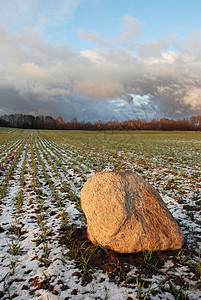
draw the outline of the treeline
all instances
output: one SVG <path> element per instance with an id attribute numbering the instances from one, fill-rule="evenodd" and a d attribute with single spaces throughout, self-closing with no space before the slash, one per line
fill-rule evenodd
<path id="1" fill-rule="evenodd" d="M 37 116 L 18 114 L 13 114 L 9 115 L 4 115 L 0 117 L 0 126 L 3 127 L 21 128 L 28 129 L 56 129 L 55 124 L 56 126 L 56 121 L 50 116 Z"/>
<path id="2" fill-rule="evenodd" d="M 170 120 L 165 118 L 158 120 L 152 120 L 151 122 L 147 122 L 144 120 L 130 120 L 121 122 L 115 121 L 110 121 L 103 124 L 100 120 L 96 123 L 86 122 L 78 122 L 76 118 L 69 122 L 64 122 L 60 116 L 56 120 L 50 116 L 37 116 L 18 114 L 13 114 L 11 115 L 5 115 L 0 117 L 0 127 L 10 127 L 19 128 L 30 129 L 71 130 L 135 130 L 158 130 L 171 131 L 175 130 L 182 131 L 201 131 L 201 115 L 197 116 L 193 116 L 189 119 L 175 120 Z"/>

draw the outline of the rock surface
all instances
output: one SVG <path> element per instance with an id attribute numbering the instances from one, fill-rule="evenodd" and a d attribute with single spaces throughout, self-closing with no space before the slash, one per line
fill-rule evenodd
<path id="1" fill-rule="evenodd" d="M 184 241 L 183 236 L 177 223 L 166 206 L 159 194 L 154 188 L 139 175 L 131 172 L 123 171 L 110 171 L 97 173 L 89 178 L 86 183 L 81 192 L 81 205 L 87 219 L 87 229 L 88 237 L 94 244 L 98 244 L 119 253 L 132 253 L 151 250 L 155 251 L 160 250 L 175 250 L 181 248 Z"/>

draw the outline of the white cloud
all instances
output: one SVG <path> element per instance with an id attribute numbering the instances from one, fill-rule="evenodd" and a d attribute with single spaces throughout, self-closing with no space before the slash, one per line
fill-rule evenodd
<path id="1" fill-rule="evenodd" d="M 145 25 L 145 23 L 140 22 L 140 21 L 132 16 L 128 15 L 127 15 L 120 19 L 122 28 L 122 33 L 116 37 L 116 40 L 121 46 L 130 48 L 131 49 L 135 48 L 136 42 L 136 41 L 141 35 L 142 26 L 143 28 Z"/>
<path id="2" fill-rule="evenodd" d="M 195 111 L 197 110 L 201 110 L 201 89 L 196 87 L 197 86 L 192 86 L 186 93 L 186 95 L 184 97 L 184 103 L 190 105 Z"/>
<path id="3" fill-rule="evenodd" d="M 92 43 L 94 43 L 98 45 L 100 47 L 105 47 L 110 46 L 111 42 L 110 40 L 107 40 L 101 37 L 97 32 L 87 33 L 83 30 L 78 30 L 77 35 L 78 33 L 78 36 Z"/>
<path id="4" fill-rule="evenodd" d="M 21 30 L 23 28 L 29 28 L 34 31 L 43 34 L 52 29 L 58 26 L 67 24 L 73 15 L 79 4 L 86 0 L 61 0 L 57 1 L 53 0 L 16 0 L 8 1 L 0 0 L 0 21 L 6 25 L 9 28 L 16 32 Z"/>
<path id="5" fill-rule="evenodd" d="M 146 25 L 137 19 L 132 16 L 128 15 L 127 15 L 120 19 L 121 25 L 121 33 L 118 35 L 110 39 L 106 39 L 100 36 L 100 34 L 96 32 L 92 32 L 88 33 L 81 29 L 77 32 L 78 36 L 85 40 L 97 45 L 100 47 L 113 48 L 118 44 L 122 47 L 127 48 L 130 50 L 135 48 L 136 47 L 138 38 L 141 36 L 141 29 Z"/>
<path id="6" fill-rule="evenodd" d="M 71 49 L 64 43 L 53 45 L 47 44 L 40 35 L 27 29 L 17 34 L 11 34 L 1 25 L 0 30 L 0 98 L 1 110 L 10 112 L 14 110 L 24 113 L 45 111 L 47 110 L 55 116 L 66 113 L 66 117 L 75 114 L 76 110 L 82 120 L 82 116 L 94 119 L 94 114 L 99 119 L 108 113 L 106 104 L 108 99 L 116 101 L 123 98 L 130 105 L 134 105 L 134 111 L 139 114 L 140 109 L 144 111 L 157 111 L 157 116 L 174 116 L 181 112 L 181 116 L 192 113 L 201 113 L 200 101 L 201 97 L 201 56 L 201 45 L 198 38 L 197 48 L 195 52 L 195 40 L 190 37 L 182 41 L 180 46 L 178 39 L 173 50 L 169 51 L 167 45 L 171 40 L 164 40 L 149 44 L 141 42 L 139 50 L 134 54 L 128 50 L 116 48 L 103 48 L 85 51 L 80 53 Z M 133 95 L 146 96 L 148 100 L 143 102 L 137 107 L 132 99 Z M 102 38 L 98 35 L 93 35 L 92 40 L 97 39 L 101 44 Z M 109 105 L 110 109 L 114 108 L 118 109 L 118 102 Z M 145 55 L 143 51 L 149 47 L 149 52 Z M 183 44 L 189 45 L 187 51 Z M 100 102 L 102 100 L 102 112 Z M 84 113 L 83 108 L 87 108 Z"/>

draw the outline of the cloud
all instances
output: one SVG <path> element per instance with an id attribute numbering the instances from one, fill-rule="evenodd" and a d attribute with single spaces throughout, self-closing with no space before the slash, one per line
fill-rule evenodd
<path id="1" fill-rule="evenodd" d="M 104 47 L 94 50 L 89 50 L 81 52 L 75 51 L 63 42 L 57 45 L 51 45 L 44 41 L 40 34 L 25 29 L 19 33 L 10 33 L 4 26 L 0 26 L 0 109 L 5 113 L 37 113 L 45 112 L 56 117 L 60 115 L 66 119 L 71 119 L 75 116 L 81 120 L 108 119 L 118 112 L 118 117 L 122 112 L 122 117 L 134 118 L 143 117 L 181 117 L 201 113 L 201 59 L 200 55 L 201 51 L 200 34 L 192 35 L 181 40 L 165 39 L 151 43 L 141 41 L 135 54 L 127 49 L 115 47 Z M 101 44 L 102 38 L 98 35 L 93 35 L 91 39 L 97 39 Z M 167 46 L 171 44 L 173 49 L 169 51 Z M 123 102 L 125 106 L 120 105 Z"/>
<path id="2" fill-rule="evenodd" d="M 8 28 L 14 32 L 18 32 L 24 28 L 28 28 L 35 32 L 39 33 L 44 36 L 52 36 L 55 31 L 60 26 L 64 26 L 68 24 L 72 17 L 79 4 L 87 0 L 61 0 L 57 1 L 53 0 L 16 0 L 8 1 L 0 0 L 0 18 L 1 22 L 5 24 Z"/>
<path id="3" fill-rule="evenodd" d="M 137 41 L 141 35 L 141 30 L 145 25 L 146 24 L 141 22 L 137 19 L 132 16 L 128 15 L 127 15 L 120 19 L 121 27 L 121 33 L 118 35 L 110 39 L 106 39 L 102 37 L 96 32 L 94 32 L 88 33 L 81 29 L 77 32 L 78 36 L 85 40 L 86 40 L 101 47 L 114 48 L 117 44 L 124 48 L 128 48 L 130 50 L 135 48 L 137 44 Z"/>
<path id="4" fill-rule="evenodd" d="M 145 25 L 145 23 L 141 22 L 137 19 L 130 15 L 127 15 L 120 19 L 121 23 L 122 31 L 120 35 L 119 35 L 115 38 L 118 43 L 122 46 L 131 49 L 135 48 L 137 38 L 138 39 L 141 35 L 142 26 L 143 28 Z"/>
<path id="5" fill-rule="evenodd" d="M 97 32 L 87 33 L 83 30 L 78 30 L 78 33 L 77 31 L 78 36 L 85 40 L 89 41 L 89 42 L 97 44 L 100 47 L 105 47 L 110 46 L 111 42 L 110 40 L 107 40 L 101 37 Z"/>

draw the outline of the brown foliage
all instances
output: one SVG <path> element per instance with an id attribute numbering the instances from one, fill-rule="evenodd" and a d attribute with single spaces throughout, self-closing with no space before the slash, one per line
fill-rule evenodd
<path id="1" fill-rule="evenodd" d="M 55 120 L 50 116 L 39 116 L 35 117 L 31 115 L 14 114 L 16 115 L 5 115 L 0 117 L 0 127 L 13 127 L 17 128 L 40 129 L 47 129 L 70 130 L 96 130 L 100 131 L 113 130 L 154 130 L 171 131 L 175 130 L 182 131 L 201 131 L 201 115 L 196 116 L 192 116 L 190 119 L 172 120 L 165 118 L 158 120 L 155 119 L 150 122 L 146 122 L 145 120 L 127 120 L 122 122 L 114 121 L 109 121 L 103 124 L 100 120 L 95 123 L 87 122 L 80 122 L 75 118 L 72 119 L 72 121 L 64 122 L 61 116 Z"/>

